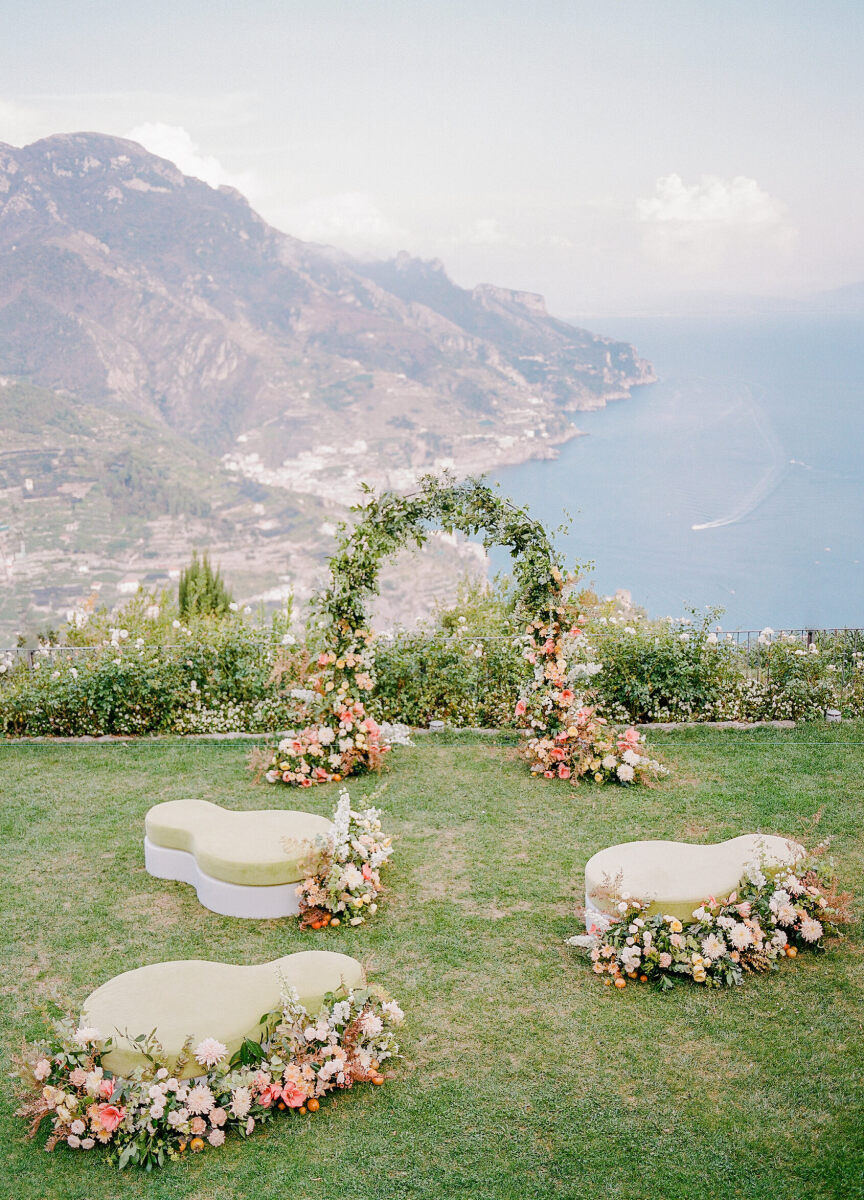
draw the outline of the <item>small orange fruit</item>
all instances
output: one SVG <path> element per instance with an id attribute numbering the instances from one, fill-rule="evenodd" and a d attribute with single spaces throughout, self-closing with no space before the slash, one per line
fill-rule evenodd
<path id="1" fill-rule="evenodd" d="M 383 1076 L 379 1074 L 372 1077 L 372 1083 L 377 1086 L 383 1085 L 385 1081 Z"/>
<path id="2" fill-rule="evenodd" d="M 307 1112 L 307 1107 L 305 1106 L 300 1106 L 297 1111 L 301 1115 L 305 1115 Z"/>
<path id="3" fill-rule="evenodd" d="M 786 953 L 788 957 L 793 958 L 797 956 L 798 951 L 795 946 L 790 946 L 786 948 Z"/>
<path id="4" fill-rule="evenodd" d="M 622 988 L 626 987 L 626 980 L 620 976 L 615 979 L 615 986 L 618 988 Z"/>
<path id="5" fill-rule="evenodd" d="M 203 1139 L 199 1137 L 194 1137 L 190 1143 L 190 1149 L 196 1153 L 203 1150 L 205 1144 Z"/>
<path id="6" fill-rule="evenodd" d="M 317 1112 L 320 1107 L 320 1103 L 317 1098 L 311 1097 L 307 1102 L 306 1106 L 310 1112 Z"/>
<path id="7" fill-rule="evenodd" d="M 181 1153 L 185 1152 L 187 1145 L 186 1140 L 181 1140 L 178 1144 L 177 1150 Z"/>
<path id="8" fill-rule="evenodd" d="M 639 981 L 643 983 L 647 982 L 647 975 L 643 974 L 639 976 Z"/>
<path id="9" fill-rule="evenodd" d="M 332 781 L 337 782 L 341 782 L 342 778 L 341 774 L 337 773 L 332 776 Z"/>
<path id="10" fill-rule="evenodd" d="M 278 1104 L 278 1108 L 280 1111 L 284 1111 L 286 1107 L 285 1103 L 281 1100 Z"/>
<path id="11" fill-rule="evenodd" d="M 604 986 L 611 986 L 612 983 L 612 979 L 607 977 L 603 980 Z"/>

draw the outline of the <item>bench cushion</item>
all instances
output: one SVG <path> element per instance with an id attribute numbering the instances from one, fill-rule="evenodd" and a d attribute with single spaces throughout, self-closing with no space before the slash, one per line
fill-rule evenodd
<path id="1" fill-rule="evenodd" d="M 616 902 L 624 891 L 634 898 L 651 902 L 649 914 L 660 912 L 685 921 L 691 919 L 693 910 L 706 898 L 724 899 L 737 887 L 749 865 L 776 866 L 792 864 L 806 852 L 799 844 L 771 835 L 749 834 L 711 845 L 696 845 L 672 841 L 634 841 L 606 848 L 591 857 L 585 867 L 586 905 L 608 915 L 616 915 Z"/>
<path id="2" fill-rule="evenodd" d="M 146 835 L 154 845 L 188 852 L 194 856 L 201 871 L 215 879 L 242 885 L 263 886 L 299 882 L 308 869 L 316 838 L 329 836 L 333 824 L 324 817 L 292 810 L 231 811 L 204 800 L 186 799 L 158 804 L 148 811 L 145 821 Z"/>
<path id="3" fill-rule="evenodd" d="M 99 1030 L 103 1040 L 113 1036 L 117 1044 L 104 1058 L 105 1065 L 116 1074 L 124 1075 L 146 1063 L 140 1052 L 117 1032 L 134 1037 L 155 1030 L 169 1061 L 175 1060 L 188 1036 L 194 1046 L 209 1036 L 227 1045 L 229 1059 L 247 1037 L 258 1038 L 261 1016 L 277 1008 L 280 1002 L 280 976 L 298 991 L 301 1004 L 313 1015 L 319 1009 L 326 992 L 360 986 L 365 981 L 362 965 L 352 957 L 327 951 L 303 951 L 267 963 L 249 966 L 198 960 L 163 961 L 117 975 L 91 993 L 83 1005 L 82 1022 Z M 181 1072 L 183 1078 L 201 1074 L 204 1069 L 193 1060 Z"/>

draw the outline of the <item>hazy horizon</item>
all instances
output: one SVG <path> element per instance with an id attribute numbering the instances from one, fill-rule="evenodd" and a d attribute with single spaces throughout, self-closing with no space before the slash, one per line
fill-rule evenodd
<path id="1" fill-rule="evenodd" d="M 53 0 L 9 16 L 0 89 L 0 140 L 21 146 L 53 133 L 89 130 L 131 137 L 207 182 L 236 185 L 268 221 L 295 236 L 382 258 L 400 251 L 442 259 L 454 279 L 466 285 L 485 281 L 544 293 L 556 315 L 651 309 L 673 294 L 737 293 L 794 297 L 864 279 L 864 233 L 857 218 L 864 199 L 864 173 L 848 152 L 862 137 L 862 14 L 853 3 L 706 3 L 572 4 L 548 0 L 455 6 L 371 0 L 361 7 L 337 0 L 261 4 L 220 10 L 196 0 L 177 12 L 160 0 L 145 11 L 124 1 L 73 8 Z"/>

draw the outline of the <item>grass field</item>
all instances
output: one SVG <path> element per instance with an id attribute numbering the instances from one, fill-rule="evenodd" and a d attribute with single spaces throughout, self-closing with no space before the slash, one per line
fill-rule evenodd
<path id="1" fill-rule="evenodd" d="M 0 744 L 0 834 L 4 912 L 2 1016 L 3 1065 L 24 1037 L 40 1033 L 36 1007 L 56 989 L 73 1005 L 112 974 L 162 958 L 203 957 L 248 964 L 316 946 L 355 954 L 407 1010 L 402 1060 L 385 1087 L 340 1094 L 313 1116 L 295 1117 L 149 1176 L 115 1171 L 103 1157 L 60 1150 L 49 1156 L 24 1139 L 4 1068 L 0 1196 L 26 1200 L 99 1200 L 114 1196 L 208 1200 L 507 1200 L 569 1198 L 632 1200 L 849 1200 L 864 1196 L 864 961 L 859 926 L 824 957 L 804 956 L 731 992 L 709 992 L 691 984 L 662 995 L 646 987 L 604 988 L 563 940 L 575 931 L 585 860 L 604 845 L 643 836 L 711 841 L 761 829 L 815 842 L 830 833 L 843 881 L 860 894 L 864 869 L 864 723 L 738 733 L 700 730 L 664 738 L 673 777 L 654 790 L 580 787 L 529 778 L 508 738 L 434 734 L 394 753 L 382 804 L 398 845 L 379 919 L 358 929 L 300 932 L 295 921 L 243 922 L 204 911 L 188 886 L 154 880 L 144 873 L 141 842 L 144 813 L 156 801 L 195 795 L 239 808 L 294 804 L 328 814 L 337 796 L 335 786 L 295 794 L 254 785 L 243 767 L 249 743 L 169 741 L 98 745 Z M 354 781 L 354 795 L 370 792 L 379 780 Z"/>

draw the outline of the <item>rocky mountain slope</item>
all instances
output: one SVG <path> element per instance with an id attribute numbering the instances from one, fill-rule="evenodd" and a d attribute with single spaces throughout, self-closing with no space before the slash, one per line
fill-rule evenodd
<path id="1" fill-rule="evenodd" d="M 552 452 L 555 442 L 574 434 L 572 414 L 622 396 L 652 376 L 632 348 L 550 318 L 540 297 L 484 285 L 468 291 L 449 281 L 441 265 L 401 255 L 390 262 L 361 262 L 329 248 L 304 243 L 270 228 L 232 188 L 213 189 L 129 141 L 95 134 L 53 136 L 20 150 L 0 144 L 0 377 L 0 567 L 33 592 L 46 572 L 51 578 L 37 612 L 53 613 L 85 580 L 61 555 L 82 552 L 82 520 L 104 530 L 96 557 L 109 593 L 149 554 L 155 576 L 186 557 L 191 539 L 230 551 L 260 539 L 269 547 L 240 585 L 261 594 L 289 573 L 290 549 L 304 548 L 296 570 L 304 572 L 322 551 L 320 528 L 354 498 L 359 481 L 406 488 L 420 471 L 448 465 L 463 473 Z M 46 542 L 42 567 L 20 574 L 38 525 Z M 58 496 L 70 497 L 70 513 L 27 515 Z M 0 630 L 13 620 L 4 602 Z"/>

